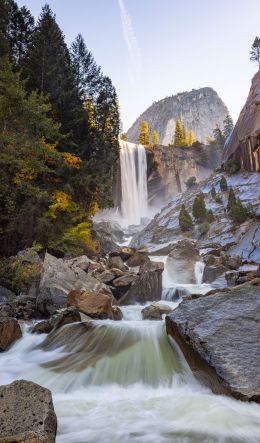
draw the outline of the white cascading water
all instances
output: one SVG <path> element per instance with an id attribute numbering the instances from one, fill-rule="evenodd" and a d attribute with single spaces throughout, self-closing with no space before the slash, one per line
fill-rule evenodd
<path id="1" fill-rule="evenodd" d="M 127 225 L 140 225 L 142 217 L 148 217 L 148 203 L 147 180 L 147 162 L 145 149 L 142 145 L 138 145 L 121 140 L 120 141 L 120 159 L 121 181 L 121 191 L 122 195 L 121 204 L 121 210 L 123 219 Z"/>

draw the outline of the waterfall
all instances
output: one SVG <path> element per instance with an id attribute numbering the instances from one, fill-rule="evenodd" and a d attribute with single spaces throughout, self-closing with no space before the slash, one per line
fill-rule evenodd
<path id="1" fill-rule="evenodd" d="M 137 225 L 141 224 L 141 217 L 148 217 L 148 203 L 147 180 L 147 162 L 145 148 L 141 145 L 137 145 L 121 140 L 120 141 L 120 158 L 121 180 L 121 191 L 122 195 L 121 204 L 121 210 L 124 221 L 128 226 L 132 224 Z"/>
<path id="2" fill-rule="evenodd" d="M 196 281 L 197 284 L 200 285 L 203 283 L 203 276 L 205 265 L 205 263 L 199 261 L 195 263 L 195 268 L 194 270 Z"/>

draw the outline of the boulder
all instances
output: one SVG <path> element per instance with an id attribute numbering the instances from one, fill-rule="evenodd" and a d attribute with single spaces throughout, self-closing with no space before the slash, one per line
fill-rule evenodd
<path id="1" fill-rule="evenodd" d="M 4 386 L 0 386 L 0 427 L 1 443 L 55 443 L 56 432 L 57 428 L 57 420 L 53 405 L 51 392 L 47 389 L 37 384 L 24 380 L 20 380 Z"/>
<path id="2" fill-rule="evenodd" d="M 196 283 L 195 270 L 195 266 L 196 262 L 200 261 L 199 251 L 195 243 L 189 240 L 185 239 L 180 241 L 174 246 L 167 259 L 167 267 L 168 271 L 171 276 L 172 280 L 178 283 L 187 283 L 194 284 Z"/>
<path id="3" fill-rule="evenodd" d="M 107 262 L 107 268 L 109 269 L 116 268 L 122 271 L 126 270 L 127 268 L 124 263 L 121 257 L 119 256 L 110 256 Z"/>
<path id="4" fill-rule="evenodd" d="M 21 328 L 18 322 L 15 318 L 4 317 L 0 317 L 0 352 L 4 351 L 10 347 L 15 341 L 22 337 L 22 333 Z"/>
<path id="5" fill-rule="evenodd" d="M 140 267 L 140 271 L 136 278 L 133 282 L 128 291 L 120 298 L 119 303 L 122 304 L 146 303 L 148 301 L 160 300 L 162 291 L 162 275 L 164 268 L 164 264 L 161 262 L 157 262 L 147 261 Z"/>
<path id="6" fill-rule="evenodd" d="M 129 267 L 135 267 L 140 266 L 149 261 L 148 253 L 145 251 L 137 251 L 129 257 L 125 264 Z"/>
<path id="7" fill-rule="evenodd" d="M 156 304 L 152 304 L 146 307 L 141 311 L 143 319 L 145 320 L 149 319 L 150 320 L 162 320 L 162 315 L 169 314 L 172 310 L 172 308 L 170 306 L 158 303 Z"/>
<path id="8" fill-rule="evenodd" d="M 111 292 L 108 287 L 86 272 L 76 265 L 74 260 L 65 260 L 56 258 L 46 252 L 44 261 L 37 300 L 37 309 L 45 315 L 52 315 L 58 309 L 66 307 L 68 293 L 73 290 L 100 291 L 110 294 Z"/>
<path id="9" fill-rule="evenodd" d="M 242 260 L 240 256 L 232 256 L 234 257 L 229 257 L 228 259 L 228 263 L 227 263 L 229 268 L 232 270 L 236 270 L 238 268 L 242 265 Z"/>
<path id="10" fill-rule="evenodd" d="M 74 306 L 80 311 L 92 318 L 97 319 L 114 319 L 114 316 L 112 304 L 112 296 L 102 293 L 91 291 L 71 291 L 68 296 L 68 306 Z M 118 309 L 115 314 L 117 318 L 119 314 Z"/>
<path id="11" fill-rule="evenodd" d="M 166 319 L 166 326 L 167 332 L 178 344 L 197 378 L 210 387 L 216 393 L 231 395 L 238 399 L 247 401 L 251 400 L 260 402 L 260 375 L 259 371 L 260 359 L 260 324 L 259 319 L 260 313 L 259 278 L 249 283 L 227 290 L 223 290 L 191 301 L 185 300 Z"/>
<path id="12" fill-rule="evenodd" d="M 32 333 L 48 333 L 55 329 L 59 328 L 67 324 L 68 324 L 81 321 L 81 316 L 79 312 L 73 307 L 68 307 L 70 308 L 63 309 L 59 311 L 48 319 L 38 323 L 34 325 L 32 329 Z"/>
<path id="13" fill-rule="evenodd" d="M 102 221 L 100 222 L 94 222 L 93 227 L 93 232 L 94 238 L 98 241 L 100 250 L 100 254 L 103 256 L 107 255 L 109 252 L 114 251 L 119 252 L 120 248 L 116 243 L 124 238 L 124 234 L 119 225 L 115 223 L 111 223 L 106 221 Z"/>
<path id="14" fill-rule="evenodd" d="M 0 303 L 4 303 L 13 301 L 15 298 L 16 297 L 14 293 L 8 289 L 2 286 L 0 286 Z"/>
<path id="15" fill-rule="evenodd" d="M 129 259 L 136 251 L 136 249 L 134 248 L 128 247 L 125 247 L 121 248 L 119 253 L 121 258 L 122 258 L 123 261 L 125 261 Z"/>
<path id="16" fill-rule="evenodd" d="M 113 281 L 113 286 L 118 287 L 123 287 L 128 286 L 133 283 L 136 279 L 137 278 L 137 274 L 129 273 L 124 273 L 123 275 L 117 278 Z"/>
<path id="17" fill-rule="evenodd" d="M 113 319 L 116 321 L 122 320 L 123 316 L 121 309 L 117 306 L 112 306 Z"/>
<path id="18" fill-rule="evenodd" d="M 237 285 L 237 283 L 239 276 L 239 272 L 234 270 L 233 271 L 229 271 L 225 273 L 225 278 L 229 287 L 233 287 L 233 286 Z"/>
<path id="19" fill-rule="evenodd" d="M 116 276 L 115 275 L 111 270 L 106 270 L 101 273 L 95 273 L 95 278 L 101 282 L 101 283 L 108 284 L 115 279 Z"/>
<path id="20" fill-rule="evenodd" d="M 22 263 L 26 263 L 33 264 L 41 263 L 41 260 L 37 252 L 35 251 L 31 248 L 30 248 L 18 252 L 17 256 L 20 260 Z"/>
<path id="21" fill-rule="evenodd" d="M 225 266 L 221 265 L 215 265 L 211 266 L 205 266 L 203 276 L 203 282 L 207 283 L 211 283 L 217 279 L 220 276 L 227 271 L 227 268 Z"/>

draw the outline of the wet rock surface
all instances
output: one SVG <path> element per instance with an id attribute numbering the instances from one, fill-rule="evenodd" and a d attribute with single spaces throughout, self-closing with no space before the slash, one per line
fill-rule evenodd
<path id="1" fill-rule="evenodd" d="M 55 443 L 57 424 L 57 420 L 53 405 L 51 392 L 49 390 L 29 381 L 20 380 L 4 386 L 0 386 L 0 439 L 1 443 Z"/>
<path id="2" fill-rule="evenodd" d="M 59 328 L 67 324 L 68 324 L 81 321 L 81 316 L 79 312 L 73 307 L 68 307 L 70 308 L 63 309 L 58 312 L 52 316 L 47 320 L 45 320 L 34 325 L 32 329 L 32 333 L 48 333 L 55 329 Z"/>
<path id="3" fill-rule="evenodd" d="M 241 400 L 252 400 L 260 403 L 260 376 L 259 372 L 260 358 L 260 280 L 256 279 L 249 284 L 245 284 L 230 290 L 215 291 L 212 295 L 203 296 L 194 300 L 184 300 L 175 311 L 166 317 L 166 325 L 167 333 L 176 340 L 183 352 L 188 362 L 198 379 L 210 387 L 216 393 L 225 393 Z"/>
<path id="4" fill-rule="evenodd" d="M 3 351 L 7 350 L 12 344 L 20 338 L 22 337 L 22 333 L 21 328 L 18 322 L 15 318 L 4 317 L 0 317 L 0 352 Z"/>
<path id="5" fill-rule="evenodd" d="M 200 259 L 199 251 L 194 242 L 186 239 L 180 241 L 175 245 L 173 246 L 171 251 L 168 256 L 167 265 L 173 281 L 177 282 L 192 283 L 196 283 L 195 275 L 194 273 L 195 263 L 199 261 Z"/>
<path id="6" fill-rule="evenodd" d="M 162 320 L 163 317 L 162 316 L 166 314 L 169 314 L 172 310 L 172 308 L 166 304 L 156 303 L 158 304 L 152 304 L 146 307 L 142 310 L 142 316 L 143 320 Z"/>
<path id="7" fill-rule="evenodd" d="M 68 296 L 68 299 L 67 303 L 69 307 L 73 306 L 88 316 L 94 319 L 114 319 L 114 313 L 112 303 L 113 300 L 111 295 L 106 294 L 92 291 L 71 291 Z M 115 320 L 119 319 L 120 315 L 119 308 L 115 309 Z"/>

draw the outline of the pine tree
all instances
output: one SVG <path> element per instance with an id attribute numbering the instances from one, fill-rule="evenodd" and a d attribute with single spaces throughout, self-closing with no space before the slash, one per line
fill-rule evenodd
<path id="1" fill-rule="evenodd" d="M 216 125 L 215 129 L 213 131 L 214 142 L 217 144 L 222 146 L 224 144 L 225 140 L 225 138 L 222 131 L 219 126 L 220 125 Z"/>
<path id="2" fill-rule="evenodd" d="M 182 146 L 183 140 L 183 130 L 182 125 L 180 120 L 177 120 L 176 123 L 174 138 L 174 143 L 173 143 L 175 147 L 179 147 Z"/>
<path id="3" fill-rule="evenodd" d="M 76 134 L 80 134 L 83 115 L 82 104 L 79 97 L 73 71 L 71 65 L 69 52 L 65 43 L 63 34 L 56 22 L 55 16 L 47 4 L 43 8 L 29 47 L 28 56 L 24 65 L 25 76 L 28 77 L 28 85 L 31 90 L 35 89 L 49 96 L 53 111 L 53 118 L 61 123 L 61 132 L 70 136 L 66 138 L 71 144 L 76 142 Z"/>
<path id="4" fill-rule="evenodd" d="M 70 52 L 73 70 L 74 70 L 76 81 L 80 96 L 83 97 L 87 94 L 89 96 L 94 96 L 97 92 L 98 87 L 101 75 L 101 69 L 96 63 L 91 52 L 87 48 L 84 41 L 83 37 L 79 34 L 74 41 L 71 46 Z"/>
<path id="5" fill-rule="evenodd" d="M 193 129 L 190 129 L 188 135 L 188 146 L 192 146 L 195 141 L 196 141 L 196 137 L 194 132 Z"/>
<path id="6" fill-rule="evenodd" d="M 246 208 L 244 207 L 243 206 L 239 198 L 235 202 L 233 202 L 230 208 L 229 213 L 230 218 L 236 223 L 242 223 L 247 220 L 248 215 L 247 212 Z"/>
<path id="7" fill-rule="evenodd" d="M 215 199 L 217 195 L 215 187 L 214 186 L 211 188 L 211 192 L 210 190 L 212 198 L 214 198 Z"/>
<path id="8" fill-rule="evenodd" d="M 182 145 L 184 146 L 188 146 L 188 139 L 187 130 L 185 125 L 183 125 L 182 132 Z"/>
<path id="9" fill-rule="evenodd" d="M 227 185 L 227 181 L 225 177 L 223 175 L 220 181 L 220 188 L 222 192 L 223 192 L 227 191 L 228 187 Z"/>
<path id="10" fill-rule="evenodd" d="M 201 194 L 199 196 L 195 198 L 193 205 L 192 210 L 193 215 L 196 220 L 197 221 L 201 223 L 207 219 L 207 210 L 205 205 L 204 196 L 205 195 Z"/>
<path id="11" fill-rule="evenodd" d="M 184 231 L 188 231 L 192 229 L 192 220 L 184 204 L 183 204 L 180 211 L 179 216 L 179 224 L 181 231 L 186 232 Z"/>
<path id="12" fill-rule="evenodd" d="M 7 35 L 7 31 L 9 22 L 8 9 L 6 0 L 0 0 L 0 55 L 2 56 L 9 55 L 10 53 L 10 47 Z"/>
<path id="13" fill-rule="evenodd" d="M 231 187 L 229 191 L 228 201 L 227 208 L 228 213 L 231 209 L 232 205 L 234 205 L 236 202 L 236 198 L 233 188 Z"/>
<path id="14" fill-rule="evenodd" d="M 225 119 L 223 123 L 224 128 L 223 131 L 224 137 L 227 139 L 231 133 L 234 127 L 233 122 L 233 121 L 230 115 L 228 114 Z"/>
<path id="15" fill-rule="evenodd" d="M 138 142 L 138 143 L 143 145 L 145 146 L 149 146 L 150 142 L 150 138 L 149 125 L 147 121 L 142 121 L 140 125 L 139 135 Z"/>
<path id="16" fill-rule="evenodd" d="M 260 70 L 260 38 L 257 36 L 256 36 L 251 48 L 250 55 L 250 60 L 258 63 L 258 67 Z"/>
<path id="17" fill-rule="evenodd" d="M 152 134 L 152 144 L 159 144 L 159 136 L 157 131 L 155 129 Z"/>

